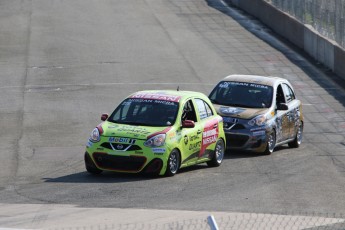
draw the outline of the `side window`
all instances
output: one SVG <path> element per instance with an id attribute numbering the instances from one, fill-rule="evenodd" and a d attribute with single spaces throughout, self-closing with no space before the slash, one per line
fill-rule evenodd
<path id="1" fill-rule="evenodd" d="M 285 103 L 285 98 L 283 90 L 281 85 L 279 85 L 277 89 L 276 98 L 276 104 Z"/>
<path id="2" fill-rule="evenodd" d="M 209 105 L 210 104 L 208 104 L 204 101 L 205 106 L 207 114 L 208 117 L 213 116 L 213 114 L 212 110 Z"/>
<path id="3" fill-rule="evenodd" d="M 288 103 L 295 99 L 295 95 L 292 89 L 286 84 L 282 84 L 284 92 L 287 102 Z"/>
<path id="4" fill-rule="evenodd" d="M 190 100 L 186 102 L 183 108 L 182 116 L 181 119 L 182 121 L 187 120 L 191 120 L 195 122 L 197 122 L 195 110 L 193 104 L 191 100 Z"/>
<path id="5" fill-rule="evenodd" d="M 195 99 L 197 109 L 199 113 L 201 119 L 204 119 L 213 115 L 212 111 L 210 107 L 206 102 L 201 99 Z"/>

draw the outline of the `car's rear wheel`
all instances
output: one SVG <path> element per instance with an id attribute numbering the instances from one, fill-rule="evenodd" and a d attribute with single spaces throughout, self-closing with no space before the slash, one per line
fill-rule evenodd
<path id="1" fill-rule="evenodd" d="M 216 167 L 220 166 L 223 160 L 225 151 L 225 145 L 223 140 L 221 139 L 219 139 L 216 144 L 213 156 L 211 160 L 207 162 L 207 165 L 210 167 Z"/>
<path id="2" fill-rule="evenodd" d="M 88 172 L 92 174 L 97 174 L 97 175 L 102 173 L 103 171 L 97 168 L 96 166 L 90 157 L 86 152 L 84 156 L 85 167 L 87 171 Z"/>
<path id="3" fill-rule="evenodd" d="M 266 148 L 264 152 L 264 154 L 269 155 L 273 153 L 275 147 L 276 141 L 276 137 L 275 130 L 271 130 L 273 131 L 268 135 Z"/>
<path id="4" fill-rule="evenodd" d="M 303 123 L 301 122 L 296 133 L 295 139 L 292 141 L 288 143 L 288 146 L 292 148 L 298 148 L 302 142 L 303 136 Z"/>
<path id="5" fill-rule="evenodd" d="M 174 176 L 177 172 L 180 166 L 180 155 L 178 150 L 177 149 L 173 149 L 175 150 L 172 150 L 169 156 L 167 163 L 167 168 L 165 174 L 167 176 Z"/>

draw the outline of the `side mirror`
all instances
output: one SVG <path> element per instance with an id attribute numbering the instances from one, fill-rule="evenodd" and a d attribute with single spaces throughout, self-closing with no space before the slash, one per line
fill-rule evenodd
<path id="1" fill-rule="evenodd" d="M 106 121 L 108 119 L 109 115 L 107 114 L 102 114 L 101 116 L 101 120 L 104 121 Z"/>
<path id="2" fill-rule="evenodd" d="M 194 121 L 190 120 L 186 120 L 182 122 L 182 127 L 185 128 L 194 128 L 195 126 L 195 125 Z"/>
<path id="3" fill-rule="evenodd" d="M 284 110 L 284 111 L 288 110 L 288 106 L 284 103 L 279 103 L 277 106 L 277 110 Z"/>

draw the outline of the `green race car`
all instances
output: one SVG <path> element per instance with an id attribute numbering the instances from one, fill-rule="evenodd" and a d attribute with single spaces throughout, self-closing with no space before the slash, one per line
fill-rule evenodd
<path id="1" fill-rule="evenodd" d="M 103 122 L 93 130 L 88 141 L 84 158 L 86 169 L 89 173 L 96 174 L 106 171 L 136 173 L 142 172 L 152 174 L 171 176 L 175 175 L 180 168 L 201 163 L 206 163 L 211 167 L 219 166 L 222 162 L 224 155 L 226 143 L 222 117 L 218 115 L 209 99 L 202 93 L 183 91 L 140 91 L 129 96 L 118 106 L 110 116 L 103 114 L 101 118 Z"/>

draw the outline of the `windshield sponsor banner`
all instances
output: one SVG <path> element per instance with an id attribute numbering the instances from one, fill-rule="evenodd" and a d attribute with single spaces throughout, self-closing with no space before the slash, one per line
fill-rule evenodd
<path id="1" fill-rule="evenodd" d="M 227 88 L 231 86 L 242 86 L 251 87 L 255 88 L 268 89 L 268 86 L 266 85 L 257 84 L 253 83 L 241 82 L 223 82 L 219 84 L 219 87 L 222 88 Z"/>
<path id="2" fill-rule="evenodd" d="M 132 98 L 128 99 L 128 101 L 122 103 L 123 106 L 129 105 L 133 102 L 140 103 L 153 103 L 167 105 L 174 105 L 176 102 L 164 100 L 160 100 L 144 99 L 135 98 Z"/>
<path id="3" fill-rule="evenodd" d="M 153 93 L 139 93 L 132 96 L 131 97 L 131 98 L 136 99 L 160 100 L 174 102 L 179 102 L 180 98 L 181 98 L 180 96 L 170 95 L 166 95 L 162 93 L 163 94 Z"/>

